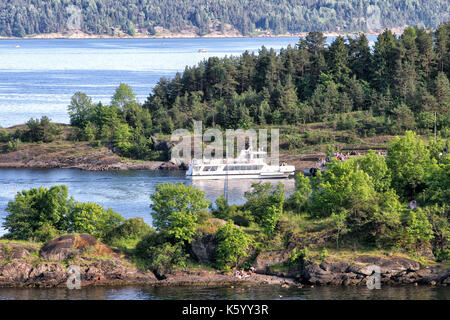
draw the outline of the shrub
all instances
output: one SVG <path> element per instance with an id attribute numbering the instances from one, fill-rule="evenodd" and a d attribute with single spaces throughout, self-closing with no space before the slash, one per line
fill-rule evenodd
<path id="1" fill-rule="evenodd" d="M 163 231 L 177 241 L 190 242 L 195 234 L 198 222 L 204 211 L 209 207 L 209 203 L 205 198 L 205 193 L 192 186 L 187 186 L 181 183 L 177 184 L 164 183 L 156 186 L 156 193 L 151 196 L 153 203 L 151 206 L 152 210 L 153 223 L 157 230 Z"/>
<path id="2" fill-rule="evenodd" d="M 43 242 L 47 242 L 56 238 L 62 234 L 61 231 L 58 230 L 54 227 L 48 223 L 44 223 L 40 228 L 35 231 L 33 235 L 33 239 L 34 241 Z"/>
<path id="3" fill-rule="evenodd" d="M 19 147 L 21 142 L 20 139 L 16 138 L 17 139 L 10 140 L 7 145 L 7 152 L 17 151 Z"/>
<path id="4" fill-rule="evenodd" d="M 243 206 L 241 205 L 228 205 L 228 203 L 225 199 L 223 195 L 222 195 L 215 201 L 216 207 L 212 209 L 212 214 L 217 218 L 226 220 L 231 219 L 236 225 L 248 227 L 252 221 L 254 223 L 254 217 L 251 211 L 247 210 L 242 210 Z"/>
<path id="5" fill-rule="evenodd" d="M 422 208 L 426 214 L 430 223 L 432 227 L 433 233 L 432 245 L 434 253 L 436 257 L 437 261 L 445 261 L 450 259 L 450 218 L 449 220 L 450 207 L 446 204 L 441 206 L 437 205 L 430 206 Z"/>
<path id="6" fill-rule="evenodd" d="M 420 207 L 415 210 L 409 210 L 407 213 L 407 221 L 405 229 L 405 234 L 406 240 L 409 245 L 414 246 L 419 243 L 426 243 L 433 238 L 433 232 L 432 227 L 425 213 Z"/>
<path id="7" fill-rule="evenodd" d="M 228 269 L 231 265 L 238 266 L 240 258 L 248 255 L 246 251 L 249 247 L 250 241 L 249 237 L 237 227 L 230 221 L 226 225 L 219 227 L 218 231 L 216 232 L 216 236 L 218 243 L 216 254 L 216 264 L 218 268 L 223 269 Z"/>
<path id="8" fill-rule="evenodd" d="M 275 228 L 283 213 L 283 208 L 285 199 L 284 186 L 282 183 L 278 184 L 274 189 L 270 183 L 261 184 L 263 183 L 252 183 L 252 191 L 246 192 L 244 194 L 247 199 L 247 201 L 243 207 L 243 209 L 252 212 L 255 218 L 255 222 L 260 225 L 267 236 L 272 236 L 275 230 Z"/>
<path id="9" fill-rule="evenodd" d="M 6 211 L 10 213 L 5 219 L 3 226 L 8 232 L 7 237 L 10 238 L 24 240 L 32 239 L 36 237 L 40 238 L 43 231 L 50 226 L 57 230 L 66 230 L 68 222 L 67 217 L 72 200 L 68 198 L 68 190 L 66 186 L 54 186 L 49 189 L 43 187 L 35 188 L 28 190 L 24 190 L 16 194 L 14 201 L 9 201 Z"/>
<path id="10" fill-rule="evenodd" d="M 152 231 L 152 228 L 144 222 L 142 218 L 131 218 L 126 220 L 121 224 L 106 234 L 105 239 L 106 242 L 111 243 L 122 240 L 136 240 L 141 239 Z"/>
<path id="11" fill-rule="evenodd" d="M 33 142 L 52 142 L 57 136 L 61 134 L 61 128 L 55 124 L 51 123 L 49 117 L 44 116 L 39 119 L 35 119 L 31 118 L 26 124 L 28 129 L 23 133 L 23 137 L 26 141 Z"/>
<path id="12" fill-rule="evenodd" d="M 0 142 L 8 142 L 10 138 L 9 139 L 9 135 L 7 131 L 7 130 L 0 128 Z"/>
<path id="13" fill-rule="evenodd" d="M 355 129 L 357 125 L 357 121 L 353 116 L 349 115 L 340 115 L 336 123 L 336 129 L 339 130 L 353 130 Z"/>
<path id="14" fill-rule="evenodd" d="M 215 203 L 216 207 L 212 209 L 212 213 L 216 218 L 223 219 L 229 219 L 231 214 L 231 207 L 228 203 L 223 194 L 220 197 L 216 199 Z"/>
<path id="15" fill-rule="evenodd" d="M 328 143 L 335 141 L 333 136 L 330 132 L 326 131 L 314 130 L 310 130 L 305 132 L 305 142 L 308 144 L 312 145 Z"/>
<path id="16" fill-rule="evenodd" d="M 302 136 L 298 134 L 291 134 L 293 135 L 289 135 L 285 136 L 284 141 L 285 139 L 285 143 L 283 147 L 289 150 L 293 150 L 298 149 L 305 147 L 305 145 L 302 140 Z"/>
<path id="17" fill-rule="evenodd" d="M 302 173 L 296 174 L 296 180 L 295 184 L 296 188 L 295 192 L 291 195 L 285 203 L 285 207 L 295 212 L 299 213 L 306 208 L 307 201 L 312 192 L 309 179 Z"/>
<path id="18" fill-rule="evenodd" d="M 102 240 L 104 240 L 111 231 L 120 226 L 124 219 L 123 217 L 111 209 L 105 210 L 101 205 L 94 203 L 83 203 L 77 202 L 72 207 L 69 214 L 69 226 L 68 230 L 71 232 L 84 232 L 92 235 Z"/>
<path id="19" fill-rule="evenodd" d="M 140 258 L 144 260 L 146 265 L 153 271 L 158 278 L 164 278 L 166 273 L 170 273 L 175 267 L 185 267 L 186 265 L 188 255 L 184 251 L 181 243 L 177 243 L 173 244 L 168 241 L 167 234 L 161 233 L 151 233 L 143 238 L 136 246 L 136 255 Z"/>
<path id="20" fill-rule="evenodd" d="M 328 256 L 328 252 L 326 248 L 323 248 L 320 253 L 320 258 L 322 261 L 326 259 Z"/>
<path id="21" fill-rule="evenodd" d="M 426 174 L 431 164 L 429 151 L 426 148 L 424 144 L 414 132 L 408 131 L 403 138 L 396 137 L 389 147 L 387 151 L 386 163 L 390 171 L 392 178 L 392 185 L 400 196 L 401 196 L 406 200 L 414 199 L 425 187 L 425 180 Z"/>
<path id="22" fill-rule="evenodd" d="M 288 263 L 290 265 L 297 265 L 301 264 L 305 262 L 310 258 L 311 254 L 308 248 L 306 247 L 303 248 L 298 250 L 299 249 L 294 248 L 292 252 L 291 252 L 289 256 Z"/>

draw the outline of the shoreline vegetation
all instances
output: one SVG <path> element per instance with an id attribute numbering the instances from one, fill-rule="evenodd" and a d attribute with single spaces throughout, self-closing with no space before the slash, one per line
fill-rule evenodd
<path id="1" fill-rule="evenodd" d="M 181 32 L 177 33 L 167 32 L 163 32 L 159 34 L 151 35 L 144 33 L 137 33 L 133 35 L 122 33 L 116 35 L 94 34 L 86 33 L 80 30 L 74 30 L 56 33 L 38 34 L 26 35 L 22 37 L 6 36 L 0 36 L 0 40 L 21 40 L 44 39 L 194 39 L 223 38 L 263 38 L 304 37 L 309 33 L 307 32 L 300 32 L 290 33 L 274 34 L 271 32 L 262 32 L 245 35 L 237 32 L 221 33 L 214 32 L 203 35 L 199 35 L 191 32 Z M 358 36 L 360 32 L 325 32 L 322 34 L 326 37 L 349 36 Z M 395 34 L 401 34 L 407 26 L 388 29 Z M 366 35 L 373 36 L 378 36 L 381 32 L 365 32 Z"/>
<path id="2" fill-rule="evenodd" d="M 300 173 L 296 175 L 295 192 L 286 199 L 283 184 L 255 183 L 244 194 L 247 201 L 240 205 L 230 205 L 222 195 L 213 204 L 205 199 L 205 193 L 193 186 L 165 183 L 158 185 L 149 200 L 152 227 L 137 218 L 125 219 L 118 213 L 94 203 L 82 203 L 68 197 L 67 186 L 40 187 L 18 192 L 8 204 L 3 228 L 8 232 L 0 242 L 0 283 L 7 285 L 63 285 L 67 278 L 66 265 L 80 265 L 83 280 L 93 284 L 140 281 L 159 283 L 216 283 L 214 279 L 233 279 L 233 271 L 254 269 L 256 274 L 246 278 L 261 283 L 264 276 L 278 276 L 272 280 L 281 285 L 363 285 L 372 274 L 371 264 L 381 267 L 381 283 L 446 285 L 450 283 L 450 227 L 449 223 L 450 173 L 449 133 L 450 91 L 450 22 L 432 31 L 421 28 L 407 28 L 399 38 L 388 30 L 380 34 L 372 51 L 364 33 L 353 39 L 338 37 L 328 47 L 322 32 L 311 32 L 296 45 L 276 52 L 263 47 L 258 54 L 245 53 L 238 57 L 209 58 L 170 79 L 161 78 L 143 105 L 139 104 L 130 86 L 120 84 L 108 105 L 97 102 L 82 92 L 75 92 L 68 107 L 70 126 L 62 126 L 51 122 L 49 118 L 31 119 L 23 126 L 0 130 L 1 157 L 11 163 L 25 159 L 44 159 L 47 153 L 51 159 L 89 159 L 90 153 L 100 152 L 129 161 L 166 161 L 172 146 L 167 140 L 175 128 L 191 128 L 193 119 L 202 121 L 205 128 L 268 128 L 280 128 L 280 147 L 282 159 L 315 163 L 316 158 L 328 158 L 326 169 L 308 177 Z M 342 150 L 349 158 L 342 162 L 334 156 Z M 362 155 L 350 155 L 351 150 L 364 151 Z"/>
<path id="3" fill-rule="evenodd" d="M 160 183 L 151 197 L 152 228 L 140 218 L 125 219 L 120 214 L 94 203 L 83 203 L 69 197 L 66 185 L 21 190 L 8 204 L 6 217 L 3 226 L 8 232 L 0 241 L 0 286 L 28 286 L 47 287 L 64 286 L 68 277 L 67 268 L 72 265 L 79 266 L 83 285 L 104 285 L 142 283 L 158 285 L 208 285 L 273 284 L 285 286 L 322 285 L 365 285 L 373 273 L 374 265 L 380 268 L 380 280 L 383 285 L 418 284 L 447 286 L 450 282 L 450 272 L 448 184 L 450 154 L 434 157 L 420 139 L 410 130 L 403 137 L 394 139 L 389 145 L 386 158 L 372 151 L 363 156 L 352 156 L 344 161 L 335 159 L 328 163 L 326 172 L 318 172 L 310 178 L 297 173 L 294 194 L 286 199 L 283 184 L 253 183 L 251 189 L 245 192 L 246 204 L 230 206 L 223 195 L 211 203 L 205 199 L 205 193 L 191 185 Z M 238 269 L 244 277 L 235 277 Z"/>

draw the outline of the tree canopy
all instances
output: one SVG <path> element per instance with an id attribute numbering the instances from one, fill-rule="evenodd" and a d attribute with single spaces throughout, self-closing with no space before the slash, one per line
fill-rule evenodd
<path id="1" fill-rule="evenodd" d="M 174 32 L 188 30 L 200 35 L 215 32 L 225 32 L 231 28 L 244 35 L 268 31 L 277 34 L 288 32 L 327 31 L 359 32 L 364 31 L 378 31 L 384 28 L 401 27 L 405 25 L 416 25 L 436 27 L 439 23 L 449 19 L 448 2 L 443 0 L 428 1 L 420 0 L 409 2 L 397 0 L 382 1 L 378 0 L 369 2 L 356 0 L 332 1 L 282 0 L 283 1 L 267 0 L 221 1 L 193 0 L 188 2 L 180 0 L 124 0 L 120 1 L 106 0 L 50 0 L 46 1 L 34 0 L 8 0 L 0 2 L 0 35 L 22 37 L 26 35 L 67 31 L 73 28 L 79 28 L 86 33 L 114 35 L 118 30 L 132 36 L 138 31 L 153 35 L 160 32 L 160 28 Z M 78 21 L 80 25 L 73 25 L 69 23 L 72 19 Z"/>

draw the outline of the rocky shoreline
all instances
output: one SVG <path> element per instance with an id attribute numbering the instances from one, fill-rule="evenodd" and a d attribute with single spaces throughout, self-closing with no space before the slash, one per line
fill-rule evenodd
<path id="1" fill-rule="evenodd" d="M 167 161 L 139 161 L 123 158 L 109 148 L 105 147 L 94 148 L 87 142 L 76 142 L 68 143 L 64 141 L 55 141 L 55 142 L 44 144 L 25 144 L 20 146 L 18 150 L 9 152 L 0 152 L 0 168 L 31 169 L 49 169 L 58 168 L 77 169 L 91 171 L 112 171 L 135 170 L 186 170 L 187 168 L 184 164 L 180 165 Z M 280 162 L 287 162 L 295 166 L 298 172 L 303 172 L 304 169 L 308 169 L 315 166 L 317 159 L 325 155 L 315 153 L 292 156 L 284 154 L 280 155 Z M 170 146 L 164 141 L 160 143 L 160 150 L 168 151 Z M 3 148 L 0 142 L 0 150 Z"/>
<path id="2" fill-rule="evenodd" d="M 381 273 L 380 284 L 391 285 L 402 285 L 406 284 L 421 285 L 450 285 L 450 268 L 443 268 L 439 266 L 423 266 L 418 262 L 410 259 L 397 257 L 388 258 L 384 258 L 367 255 L 356 256 L 354 261 L 350 261 L 328 259 L 321 263 L 313 263 L 301 266 L 289 268 L 283 271 L 278 271 L 268 267 L 265 272 L 269 274 L 281 277 L 288 277 L 293 279 L 299 283 L 311 285 L 365 285 L 373 273 L 373 266 L 379 266 Z"/>
<path id="3" fill-rule="evenodd" d="M 159 286 L 184 286 L 201 285 L 208 286 L 263 285 L 280 285 L 284 287 L 294 286 L 337 285 L 351 286 L 365 285 L 368 278 L 372 273 L 369 266 L 375 264 L 381 267 L 381 283 L 389 285 L 411 284 L 416 285 L 438 285 L 447 286 L 450 282 L 450 269 L 437 266 L 426 267 L 411 259 L 396 257 L 381 258 L 368 255 L 357 256 L 350 261 L 327 259 L 320 264 L 311 263 L 285 268 L 281 270 L 273 263 L 280 260 L 266 253 L 260 253 L 255 262 L 256 272 L 249 277 L 242 279 L 237 278 L 229 271 L 219 271 L 201 267 L 176 270 L 158 277 L 151 271 L 138 268 L 127 255 L 116 249 L 111 248 L 87 234 L 63 236 L 49 242 L 40 247 L 34 244 L 8 243 L 0 243 L 0 287 L 65 287 L 70 274 L 67 272 L 69 265 L 75 265 L 79 267 L 82 287 L 92 286 L 140 284 Z"/>
<path id="4" fill-rule="evenodd" d="M 9 152 L 0 152 L 0 168 L 31 168 L 42 169 L 65 168 L 93 171 L 111 171 L 134 170 L 177 170 L 183 168 L 169 161 L 139 161 L 123 158 L 109 148 L 105 147 L 100 147 L 96 148 L 85 142 L 77 142 L 55 141 L 55 142 L 44 144 L 25 144 L 20 146 L 18 150 Z M 0 150 L 3 148 L 0 143 Z"/>

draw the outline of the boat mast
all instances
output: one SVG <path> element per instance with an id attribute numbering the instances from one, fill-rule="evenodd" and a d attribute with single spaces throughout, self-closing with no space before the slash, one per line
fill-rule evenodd
<path id="1" fill-rule="evenodd" d="M 228 155 L 227 155 L 225 168 L 227 169 L 226 171 L 226 175 L 224 183 L 224 197 L 227 203 L 228 203 L 228 173 L 229 169 L 228 164 Z"/>

